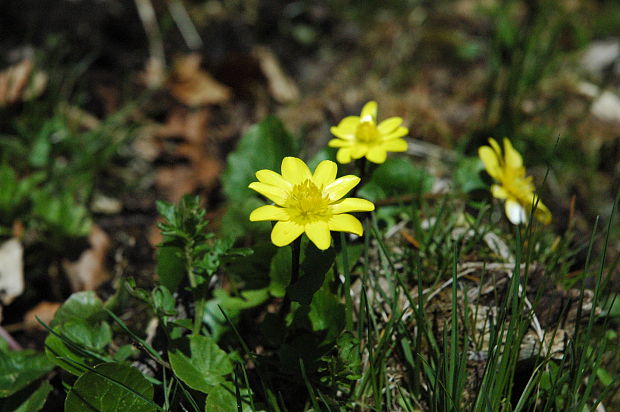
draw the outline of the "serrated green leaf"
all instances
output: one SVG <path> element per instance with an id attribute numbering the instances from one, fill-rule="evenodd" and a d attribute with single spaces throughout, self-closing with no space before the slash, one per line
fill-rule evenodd
<path id="1" fill-rule="evenodd" d="M 24 350 L 20 351 L 0 351 L 0 398 L 7 397 L 24 388 L 34 381 L 52 370 L 54 366 L 43 353 L 30 350 Z"/>
<path id="2" fill-rule="evenodd" d="M 190 353 L 189 357 L 179 349 L 168 351 L 170 363 L 175 374 L 185 383 L 192 388 L 201 392 L 208 393 L 216 386 L 225 381 L 224 376 L 233 372 L 232 364 L 226 353 L 217 345 L 213 339 L 203 336 L 189 336 Z"/>
<path id="3" fill-rule="evenodd" d="M 88 371 L 78 378 L 68 395 L 65 402 L 65 412 L 82 412 L 87 411 L 110 412 L 124 411 L 139 412 L 151 412 L 158 409 L 152 401 L 154 391 L 152 386 L 137 369 L 120 363 L 106 363 L 96 366 L 93 371 Z"/>

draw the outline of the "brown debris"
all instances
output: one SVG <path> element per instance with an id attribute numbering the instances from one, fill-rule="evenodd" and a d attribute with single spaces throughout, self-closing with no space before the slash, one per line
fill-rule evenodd
<path id="1" fill-rule="evenodd" d="M 74 262 L 64 259 L 62 263 L 72 288 L 73 292 L 88 290 L 94 290 L 109 279 L 110 276 L 105 267 L 106 256 L 111 244 L 110 239 L 106 232 L 94 224 L 89 236 L 90 248 L 84 251 L 77 261 Z"/>
<path id="2" fill-rule="evenodd" d="M 177 100 L 186 105 L 191 107 L 212 104 L 220 104 L 229 101 L 231 97 L 231 90 L 216 80 L 207 72 L 200 68 L 202 57 L 196 53 L 179 58 L 174 66 L 173 72 L 168 80 L 167 85 L 169 91 Z"/>
<path id="3" fill-rule="evenodd" d="M 25 329 L 32 330 L 46 330 L 39 322 L 37 318 L 46 324 L 50 324 L 54 317 L 56 312 L 61 305 L 61 304 L 57 302 L 41 301 L 33 308 L 28 311 L 24 316 L 24 320 L 23 325 Z"/>
<path id="4" fill-rule="evenodd" d="M 0 107 L 2 107 L 20 102 L 27 101 L 37 97 L 44 91 L 47 83 L 48 77 L 44 72 L 35 70 L 33 62 L 29 59 L 25 59 L 1 72 L 0 73 Z"/>

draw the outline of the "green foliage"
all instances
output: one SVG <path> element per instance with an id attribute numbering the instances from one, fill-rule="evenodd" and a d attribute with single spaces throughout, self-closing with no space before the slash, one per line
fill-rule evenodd
<path id="1" fill-rule="evenodd" d="M 218 385 L 224 382 L 225 376 L 232 373 L 232 365 L 226 352 L 219 348 L 213 339 L 202 336 L 191 336 L 188 338 L 190 351 L 189 355 L 182 352 L 181 349 L 175 349 L 168 352 L 168 354 L 172 368 L 176 375 L 185 383 L 192 388 L 205 393 L 209 393 Z"/>
<path id="2" fill-rule="evenodd" d="M 453 178 L 456 189 L 464 193 L 468 193 L 476 190 L 485 189 L 489 186 L 481 179 L 481 173 L 484 169 L 484 166 L 479 158 L 475 157 L 464 157 L 458 162 Z"/>
<path id="3" fill-rule="evenodd" d="M 410 160 L 400 157 L 391 157 L 384 163 L 377 167 L 368 183 L 359 191 L 359 195 L 373 201 L 384 199 L 390 197 L 408 195 L 421 195 L 429 191 L 432 186 L 432 178 L 430 174 L 424 170 L 415 166 Z"/>
<path id="4" fill-rule="evenodd" d="M 51 325 L 50 333 L 45 340 L 46 354 L 52 362 L 73 374 L 79 376 L 86 371 L 89 366 L 94 366 L 102 362 L 108 362 L 112 360 L 106 350 L 107 346 L 112 342 L 112 332 L 109 324 L 104 320 L 106 316 L 101 300 L 92 292 L 79 292 L 74 294 L 59 308 Z"/>
<path id="5" fill-rule="evenodd" d="M 24 389 L 23 391 L 19 392 L 8 398 L 0 399 L 0 412 L 36 412 L 42 409 L 46 401 L 49 394 L 54 388 L 47 382 L 45 381 L 39 385 L 39 387 L 32 392 L 28 391 L 29 388 Z"/>
<path id="6" fill-rule="evenodd" d="M 65 402 L 65 411 L 70 412 L 81 412 L 87 410 L 94 410 L 104 412 L 126 411 L 145 412 L 150 412 L 160 409 L 152 401 L 154 391 L 152 386 L 137 369 L 120 363 L 104 363 L 93 368 L 79 377 L 69 392 Z"/>
<path id="7" fill-rule="evenodd" d="M 247 186 L 255 179 L 255 172 L 262 169 L 279 170 L 282 159 L 286 156 L 293 156 L 297 154 L 297 141 L 284 127 L 281 121 L 273 116 L 268 116 L 264 120 L 250 128 L 243 136 L 239 142 L 237 148 L 228 156 L 226 168 L 222 176 L 222 183 L 223 191 L 230 203 L 223 221 L 223 233 L 229 236 L 236 237 L 249 232 L 257 231 L 262 226 L 263 232 L 269 225 L 249 224 L 248 217 L 251 211 L 262 204 Z"/>
<path id="8" fill-rule="evenodd" d="M 225 383 L 215 386 L 210 392 L 206 399 L 205 412 L 237 412 L 240 410 L 243 412 L 249 412 L 254 410 L 246 401 L 245 403 L 242 399 L 238 399 L 242 402 L 238 402 L 238 400 L 235 387 L 230 383 Z"/>
<path id="9" fill-rule="evenodd" d="M 166 220 L 158 225 L 164 238 L 158 253 L 158 267 L 161 283 L 170 290 L 176 290 L 182 281 L 185 273 L 191 277 L 195 275 L 205 275 L 212 276 L 225 261 L 238 256 L 246 256 L 252 253 L 250 249 L 233 249 L 233 241 L 229 239 L 216 239 L 212 241 L 214 235 L 206 231 L 209 222 L 205 218 L 206 212 L 200 205 L 200 198 L 196 196 L 185 195 L 176 206 L 162 201 L 157 202 L 158 211 Z M 205 278 L 199 277 L 195 286 L 204 282 Z"/>
<path id="10" fill-rule="evenodd" d="M 7 164 L 0 164 L 0 226 L 9 227 L 15 219 L 19 217 L 26 205 L 31 199 L 31 195 L 35 188 L 44 178 L 44 173 L 35 173 L 23 178 L 18 178 L 16 171 Z"/>
<path id="11" fill-rule="evenodd" d="M 7 349 L 0 349 L 0 371 L 3 371 L 0 375 L 0 398 L 5 398 L 10 396 L 23 389 L 52 370 L 53 366 L 44 354 L 32 350 L 10 351 Z"/>

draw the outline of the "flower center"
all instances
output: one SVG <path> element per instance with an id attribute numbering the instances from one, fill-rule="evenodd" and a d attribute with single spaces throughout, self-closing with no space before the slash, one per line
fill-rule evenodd
<path id="1" fill-rule="evenodd" d="M 362 121 L 357 127 L 356 134 L 356 138 L 361 141 L 366 142 L 371 142 L 377 139 L 379 133 L 376 126 L 374 122 L 370 121 Z"/>
<path id="2" fill-rule="evenodd" d="M 308 178 L 305 181 L 294 186 L 287 200 L 286 208 L 289 215 L 292 220 L 299 224 L 304 224 L 318 220 L 324 220 L 329 218 L 329 198 L 323 194 L 322 188 L 317 187 L 317 185 Z"/>

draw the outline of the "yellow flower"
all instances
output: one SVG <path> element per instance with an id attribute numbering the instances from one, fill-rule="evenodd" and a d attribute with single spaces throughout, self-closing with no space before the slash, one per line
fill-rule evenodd
<path id="1" fill-rule="evenodd" d="M 337 161 L 343 164 L 351 163 L 351 159 L 365 158 L 374 163 L 384 163 L 388 152 L 402 152 L 407 150 L 407 143 L 402 137 L 408 134 L 408 129 L 401 126 L 403 120 L 399 117 L 388 118 L 377 125 L 377 102 L 369 101 L 363 108 L 360 116 L 349 116 L 340 121 L 338 125 L 330 129 L 331 133 L 337 137 L 329 141 L 328 145 L 339 149 L 337 153 Z"/>
<path id="2" fill-rule="evenodd" d="M 313 174 L 302 160 L 294 157 L 284 157 L 281 166 L 281 174 L 266 169 L 258 171 L 256 175 L 258 182 L 252 182 L 249 187 L 271 200 L 276 205 L 265 205 L 254 210 L 250 215 L 250 221 L 277 221 L 271 233 L 271 240 L 277 246 L 286 246 L 305 232 L 311 241 L 321 250 L 329 249 L 331 242 L 331 231 L 341 231 L 362 235 L 363 229 L 359 220 L 346 212 L 374 211 L 374 204 L 368 200 L 357 198 L 342 198 L 361 181 L 358 176 L 348 175 L 336 179 L 337 165 L 329 160 L 322 161 L 316 168 Z"/>
<path id="3" fill-rule="evenodd" d="M 491 192 L 494 197 L 505 200 L 505 212 L 509 220 L 515 225 L 527 222 L 527 218 L 533 207 L 537 207 L 534 213 L 535 218 L 544 224 L 551 223 L 551 213 L 534 192 L 535 188 L 531 177 L 526 175 L 522 157 L 513 147 L 509 139 L 504 138 L 504 154 L 496 140 L 489 138 L 490 146 L 483 146 L 479 148 L 478 152 L 488 174 L 498 183 L 491 186 Z"/>

